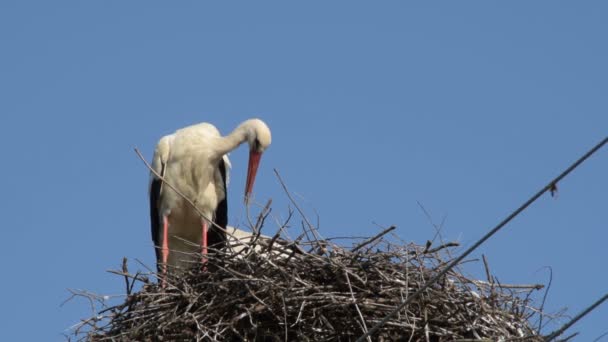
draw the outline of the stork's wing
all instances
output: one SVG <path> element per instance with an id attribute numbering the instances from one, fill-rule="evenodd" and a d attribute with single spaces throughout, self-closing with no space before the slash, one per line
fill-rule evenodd
<path id="1" fill-rule="evenodd" d="M 149 198 L 150 202 L 150 212 L 151 232 L 152 238 L 155 248 L 155 253 L 158 262 L 161 257 L 161 252 L 160 248 L 161 244 L 160 237 L 161 222 L 159 211 L 159 203 L 162 180 L 156 178 L 152 180 L 150 186 Z"/>
<path id="2" fill-rule="evenodd" d="M 221 176 L 222 180 L 222 184 L 224 192 L 224 198 L 219 202 L 214 215 L 215 219 L 215 223 L 219 226 L 225 229 L 227 225 L 228 221 L 227 191 L 227 180 L 229 163 L 226 157 L 225 157 L 220 160 L 219 165 L 219 169 Z"/>
<path id="3" fill-rule="evenodd" d="M 162 245 L 162 241 L 160 241 L 160 231 L 162 227 L 162 222 L 160 210 L 161 204 L 161 195 L 163 187 L 162 180 L 155 175 L 152 171 L 150 177 L 149 197 L 150 211 L 151 234 L 155 249 L 156 258 L 159 263 L 161 256 L 160 246 Z M 152 163 L 152 167 L 156 173 L 164 177 L 167 162 L 169 158 L 171 142 L 173 138 L 173 134 L 160 139 L 156 147 Z"/>
<path id="4" fill-rule="evenodd" d="M 219 178 L 222 180 L 216 178 L 216 185 L 223 188 L 224 192 L 224 197 L 219 202 L 213 216 L 214 225 L 211 226 L 208 232 L 208 245 L 215 249 L 223 249 L 226 245 L 226 233 L 216 227 L 216 225 L 224 229 L 226 228 L 228 221 L 227 189 L 226 188 L 226 178 L 227 168 L 225 159 L 221 159 L 218 165 Z"/>

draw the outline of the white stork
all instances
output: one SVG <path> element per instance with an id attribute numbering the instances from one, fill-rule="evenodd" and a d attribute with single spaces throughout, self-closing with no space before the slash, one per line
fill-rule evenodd
<path id="1" fill-rule="evenodd" d="M 202 123 L 183 128 L 170 135 L 161 138 L 156 147 L 152 165 L 153 169 L 169 183 L 197 205 L 198 212 L 185 199 L 164 183 L 152 172 L 149 190 L 152 238 L 154 243 L 159 271 L 167 272 L 167 265 L 184 268 L 192 265 L 193 257 L 200 250 L 204 262 L 208 247 L 221 248 L 226 245 L 226 233 L 214 227 L 216 225 L 225 229 L 227 225 L 227 186 L 229 163 L 226 154 L 244 142 L 248 142 L 250 150 L 245 195 L 246 204 L 251 194 L 261 156 L 271 142 L 271 133 L 267 125 L 259 119 L 251 119 L 243 122 L 229 135 L 222 137 L 217 129 L 209 123 Z"/>

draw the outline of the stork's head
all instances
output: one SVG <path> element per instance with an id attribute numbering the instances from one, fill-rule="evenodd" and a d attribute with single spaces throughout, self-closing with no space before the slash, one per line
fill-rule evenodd
<path id="1" fill-rule="evenodd" d="M 244 122 L 242 125 L 247 127 L 247 140 L 249 145 L 250 151 L 246 184 L 245 193 L 245 202 L 247 203 L 252 192 L 258 167 L 262 154 L 271 143 L 271 132 L 267 125 L 261 119 L 251 119 Z"/>

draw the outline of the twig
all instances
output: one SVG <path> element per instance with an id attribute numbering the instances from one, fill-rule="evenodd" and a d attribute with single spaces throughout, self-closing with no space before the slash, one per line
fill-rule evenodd
<path id="1" fill-rule="evenodd" d="M 361 320 L 361 325 L 365 333 L 368 331 L 365 321 L 364 317 L 357 304 L 357 301 L 354 295 L 353 289 L 347 272 L 345 270 L 344 274 L 346 278 L 353 304 Z M 368 337 L 368 342 L 371 342 L 371 337 Z"/>
<path id="2" fill-rule="evenodd" d="M 549 279 L 547 287 L 543 296 L 543 298 L 539 310 L 541 313 L 539 319 L 538 333 L 540 334 L 542 327 L 543 318 L 543 314 L 542 314 L 547 297 L 552 284 L 552 269 L 551 267 L 547 267 L 549 270 Z"/>
<path id="3" fill-rule="evenodd" d="M 361 243 L 352 249 L 351 252 L 355 253 L 356 252 L 363 247 L 374 242 L 386 234 L 396 229 L 396 226 L 392 225 L 391 226 L 381 232 L 373 237 Z"/>
<path id="4" fill-rule="evenodd" d="M 457 242 L 448 242 L 434 248 L 425 251 L 425 254 L 430 254 L 435 253 L 443 249 L 450 247 L 457 247 L 461 245 Z"/>
<path id="5" fill-rule="evenodd" d="M 125 274 L 124 279 L 125 279 L 126 291 L 127 295 L 130 295 L 131 293 L 131 287 L 129 281 L 129 277 L 125 275 L 127 274 L 128 274 L 127 259 L 126 257 L 123 257 L 122 266 L 122 272 Z"/>
<path id="6" fill-rule="evenodd" d="M 316 241 L 320 239 L 314 227 L 308 220 L 302 209 L 301 209 L 297 203 L 293 198 L 288 190 L 286 185 L 282 179 L 277 169 L 273 169 L 275 174 L 288 198 L 290 200 L 302 217 L 311 231 Z"/>
<path id="7" fill-rule="evenodd" d="M 486 274 L 486 278 L 487 278 L 489 284 L 493 286 L 494 284 L 494 282 L 492 278 L 487 260 L 486 256 L 483 254 L 482 253 L 482 258 Z"/>
<path id="8" fill-rule="evenodd" d="M 472 282 L 477 285 L 491 286 L 500 288 L 505 289 L 526 289 L 539 290 L 545 287 L 541 284 L 505 284 L 493 282 L 491 283 L 479 280 L 473 280 Z"/>
<path id="9" fill-rule="evenodd" d="M 482 253 L 482 258 L 487 279 L 490 286 L 490 296 L 493 300 L 495 296 L 494 293 L 494 287 L 495 283 L 493 278 L 492 277 L 489 266 L 486 256 Z"/>
<path id="10" fill-rule="evenodd" d="M 430 214 L 422 204 L 420 201 L 416 201 L 420 209 L 422 210 L 430 224 L 434 227 L 435 231 L 435 236 L 434 234 L 433 238 L 429 241 L 434 242 L 437 237 L 439 237 L 441 243 L 443 243 L 441 235 L 441 231 L 446 218 L 446 216 L 443 217 L 440 225 L 437 225 L 433 220 Z"/>

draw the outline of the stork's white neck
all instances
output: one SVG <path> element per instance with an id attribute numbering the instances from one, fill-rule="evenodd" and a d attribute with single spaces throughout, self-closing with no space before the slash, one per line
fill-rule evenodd
<path id="1" fill-rule="evenodd" d="M 258 119 L 249 119 L 242 123 L 228 135 L 221 138 L 218 144 L 218 152 L 223 155 L 233 150 L 243 143 L 248 142 L 251 147 L 257 140 L 256 147 L 260 149 L 258 152 L 262 152 L 271 143 L 271 134 L 267 125 L 262 121 Z"/>
<path id="2" fill-rule="evenodd" d="M 240 145 L 245 142 L 251 141 L 256 138 L 249 136 L 253 133 L 252 130 L 245 126 L 245 123 L 240 125 L 229 134 L 225 136 L 220 138 L 220 141 L 218 145 L 218 151 L 219 155 L 224 155 L 230 152 L 235 149 Z"/>

